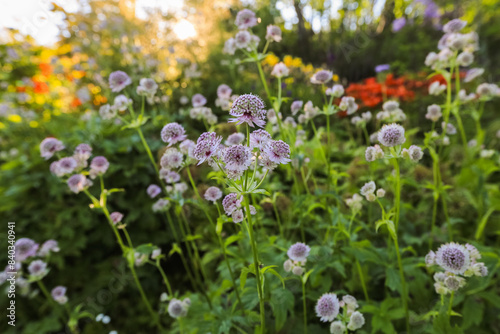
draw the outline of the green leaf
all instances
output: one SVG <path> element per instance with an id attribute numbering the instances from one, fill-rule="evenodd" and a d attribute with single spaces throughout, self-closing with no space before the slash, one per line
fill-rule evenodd
<path id="1" fill-rule="evenodd" d="M 284 290 L 285 288 L 285 283 L 282 276 L 277 272 L 273 269 L 271 268 L 270 267 L 267 271 L 273 275 L 279 278 L 282 284 L 283 288 Z"/>
<path id="2" fill-rule="evenodd" d="M 240 276 L 240 284 L 241 290 L 243 290 L 245 286 L 247 278 L 249 271 L 249 269 L 245 267 L 243 268 L 242 268 Z"/>
<path id="3" fill-rule="evenodd" d="M 147 255 L 151 254 L 157 247 L 150 243 L 148 244 L 144 244 L 139 246 L 135 248 L 135 252 L 136 252 Z"/>

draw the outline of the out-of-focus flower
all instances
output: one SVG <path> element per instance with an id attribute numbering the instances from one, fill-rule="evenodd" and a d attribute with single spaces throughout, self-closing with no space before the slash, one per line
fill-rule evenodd
<path id="1" fill-rule="evenodd" d="M 384 125 L 378 133 L 378 139 L 381 144 L 387 147 L 391 147 L 403 144 L 406 140 L 405 135 L 405 129 L 400 125 L 393 123 L 394 124 Z"/>
<path id="2" fill-rule="evenodd" d="M 109 85 L 113 93 L 114 92 L 118 92 L 122 91 L 125 87 L 131 84 L 132 82 L 130 78 L 125 72 L 121 71 L 115 71 L 110 74 L 109 79 Z"/>
<path id="3" fill-rule="evenodd" d="M 167 146 L 170 146 L 186 139 L 187 137 L 185 134 L 185 130 L 182 125 L 179 124 L 175 122 L 173 122 L 164 126 L 161 132 L 161 138 L 164 142 L 170 144 Z"/>
<path id="4" fill-rule="evenodd" d="M 324 70 L 320 70 L 314 74 L 311 78 L 311 83 L 316 84 L 325 84 L 332 80 L 333 74 L 331 71 Z"/>
<path id="5" fill-rule="evenodd" d="M 254 26 L 258 23 L 256 16 L 254 12 L 248 9 L 243 9 L 237 13 L 235 23 L 238 27 L 238 29 L 243 30 L 250 28 Z"/>
<path id="6" fill-rule="evenodd" d="M 273 69 L 271 73 L 271 75 L 272 75 L 278 78 L 281 78 L 289 75 L 289 70 L 287 66 L 282 62 L 276 64 Z"/>
<path id="7" fill-rule="evenodd" d="M 266 35 L 266 40 L 273 42 L 280 42 L 282 39 L 282 33 L 281 29 L 277 26 L 273 25 L 269 25 L 267 26 Z"/>
<path id="8" fill-rule="evenodd" d="M 337 316 L 339 312 L 339 301 L 335 293 L 325 293 L 318 300 L 315 308 L 317 316 L 320 317 L 320 321 L 325 322 L 333 321 Z"/>
<path id="9" fill-rule="evenodd" d="M 54 154 L 54 153 L 62 150 L 66 147 L 62 144 L 63 143 L 55 138 L 49 137 L 43 140 L 40 145 L 40 149 L 41 157 L 42 157 L 46 160 L 50 159 Z"/>
<path id="10" fill-rule="evenodd" d="M 401 30 L 406 24 L 406 18 L 402 17 L 393 21 L 392 27 L 392 31 L 395 32 L 397 32 Z"/>

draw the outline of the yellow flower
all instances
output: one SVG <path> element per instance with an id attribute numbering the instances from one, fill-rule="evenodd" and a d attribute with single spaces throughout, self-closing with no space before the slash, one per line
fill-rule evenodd
<path id="1" fill-rule="evenodd" d="M 339 80 L 339 76 L 337 74 L 333 74 L 332 78 L 333 80 L 333 81 L 337 82 Z"/>
<path id="2" fill-rule="evenodd" d="M 18 123 L 22 121 L 22 118 L 18 115 L 12 114 L 14 115 L 10 115 L 6 118 L 10 121 L 16 123 Z"/>
<path id="3" fill-rule="evenodd" d="M 275 55 L 271 53 L 267 55 L 263 62 L 268 65 L 270 66 L 274 66 L 275 65 L 279 62 L 279 58 Z"/>
<path id="4" fill-rule="evenodd" d="M 294 79 L 293 77 L 289 77 L 285 79 L 284 78 L 284 82 L 288 85 L 292 84 L 294 83 Z"/>
<path id="5" fill-rule="evenodd" d="M 40 105 L 44 104 L 46 100 L 45 101 L 45 97 L 41 95 L 37 95 L 35 98 L 35 103 L 36 103 Z"/>
<path id="6" fill-rule="evenodd" d="M 293 60 L 292 56 L 288 55 L 286 55 L 283 59 L 284 64 L 288 67 L 291 67 L 292 65 Z"/>
<path id="7" fill-rule="evenodd" d="M 39 125 L 39 123 L 38 122 L 33 120 L 34 121 L 30 121 L 29 126 L 33 128 L 37 128 Z"/>
<path id="8" fill-rule="evenodd" d="M 301 58 L 297 57 L 298 58 L 294 58 L 292 62 L 292 66 L 295 67 L 300 67 L 302 65 L 302 61 Z"/>
<path id="9" fill-rule="evenodd" d="M 0 122 L 0 129 L 2 129 L 6 128 L 6 127 L 4 123 Z"/>

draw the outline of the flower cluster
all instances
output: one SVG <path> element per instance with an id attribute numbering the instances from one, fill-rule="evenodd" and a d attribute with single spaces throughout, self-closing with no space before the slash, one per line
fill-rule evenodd
<path id="1" fill-rule="evenodd" d="M 404 112 L 400 109 L 399 104 L 399 102 L 395 101 L 388 101 L 383 104 L 383 110 L 377 113 L 376 115 L 376 119 L 382 122 L 390 123 L 395 122 L 402 122 L 406 120 L 406 116 Z"/>
<path id="2" fill-rule="evenodd" d="M 439 265 L 445 272 L 439 272 L 434 275 L 436 293 L 444 295 L 462 288 L 466 283 L 465 277 L 477 276 L 482 277 L 487 276 L 488 270 L 484 263 L 477 261 L 482 257 L 477 248 L 469 244 L 463 245 L 452 242 L 442 245 L 436 252 L 431 251 L 426 255 L 425 260 L 427 266 Z"/>
<path id="3" fill-rule="evenodd" d="M 188 311 L 191 304 L 191 300 L 189 298 L 185 298 L 183 301 L 174 298 L 170 300 L 167 310 L 170 316 L 177 319 L 178 318 L 184 317 L 186 316 Z"/>
<path id="4" fill-rule="evenodd" d="M 229 195 L 225 196 L 222 202 L 223 208 L 227 216 L 232 217 L 234 223 L 239 223 L 246 219 L 245 215 L 246 211 L 246 208 L 242 208 L 243 197 L 235 193 L 230 193 Z M 250 214 L 254 216 L 257 212 L 254 206 L 250 205 Z"/>
<path id="5" fill-rule="evenodd" d="M 230 55 L 233 55 L 237 49 L 241 49 L 247 52 L 255 52 L 260 42 L 260 38 L 252 33 L 250 29 L 258 24 L 259 21 L 254 12 L 248 9 L 243 9 L 237 13 L 235 23 L 238 28 L 238 31 L 235 36 L 227 40 L 224 45 L 223 52 Z M 271 42 L 281 42 L 281 29 L 273 25 L 267 26 L 267 32 L 265 37 L 268 43 Z"/>
<path id="6" fill-rule="evenodd" d="M 360 190 L 361 195 L 365 197 L 368 201 L 372 202 L 376 200 L 377 198 L 381 198 L 385 196 L 385 190 L 382 188 L 376 189 L 376 185 L 374 181 L 370 181 L 370 182 L 364 184 L 362 188 Z"/>
<path id="7" fill-rule="evenodd" d="M 284 270 L 287 272 L 291 272 L 296 275 L 301 276 L 304 272 L 304 267 L 310 252 L 310 247 L 303 243 L 298 242 L 294 244 L 288 249 L 287 254 L 289 259 L 284 262 Z"/>
<path id="8" fill-rule="evenodd" d="M 337 295 L 333 293 L 325 293 L 318 299 L 315 310 L 317 315 L 320 319 L 320 321 L 327 322 L 331 322 L 330 327 L 330 333 L 335 334 L 343 334 L 347 332 L 347 330 L 351 331 L 355 331 L 363 327 L 366 322 L 362 313 L 356 310 L 359 306 L 356 299 L 350 295 L 345 295 L 340 302 Z M 339 320 L 335 320 L 338 316 Z M 342 314 L 340 311 L 342 307 Z"/>

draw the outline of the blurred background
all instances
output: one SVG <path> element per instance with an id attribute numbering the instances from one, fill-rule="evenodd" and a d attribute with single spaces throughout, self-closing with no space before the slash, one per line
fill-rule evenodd
<path id="1" fill-rule="evenodd" d="M 125 333 L 144 333 L 139 316 L 147 316 L 141 311 L 133 288 L 124 285 L 111 297 L 100 294 L 101 289 L 125 274 L 119 250 L 99 226 L 105 223 L 99 214 L 86 209 L 87 199 L 83 196 L 74 196 L 49 173 L 49 164 L 40 157 L 38 146 L 43 137 L 55 136 L 71 148 L 84 141 L 91 145 L 97 155 L 112 157 L 107 179 L 109 186 L 128 190 L 114 198 L 114 206 L 124 213 L 137 244 L 149 242 L 159 245 L 168 243 L 171 238 L 164 229 L 166 222 L 151 212 L 152 203 L 145 190 L 155 177 L 147 157 L 142 151 L 138 136 L 103 122 L 96 114 L 111 94 L 107 84 L 108 73 L 118 70 L 126 71 L 136 83 L 142 77 L 154 77 L 160 88 L 151 109 L 154 116 L 145 128 L 152 150 L 157 153 L 163 145 L 158 136 L 167 116 L 202 132 L 204 125 L 190 119 L 181 99 L 202 92 L 213 105 L 218 85 L 226 82 L 237 94 L 262 91 L 254 64 L 242 63 L 235 57 L 223 53 L 224 42 L 235 33 L 234 17 L 241 8 L 252 8 L 261 21 L 253 33 L 264 37 L 267 24 L 275 24 L 283 29 L 283 42 L 273 44 L 263 64 L 267 73 L 281 59 L 291 70 L 291 75 L 283 82 L 284 93 L 291 98 L 320 103 L 320 97 L 309 83 L 310 76 L 319 68 L 330 69 L 364 110 L 379 111 L 384 91 L 388 98 L 399 99 L 415 127 L 424 122 L 425 108 L 432 100 L 427 95 L 429 69 L 424 65 L 425 55 L 435 50 L 440 37 L 442 24 L 460 16 L 479 34 L 480 49 L 476 54 L 476 63 L 485 68 L 485 82 L 497 82 L 500 78 L 500 2 L 493 0 L 250 0 L 70 0 L 50 1 L 34 0 L 4 1 L 0 13 L 0 215 L 3 221 L 16 221 L 16 235 L 34 238 L 39 242 L 49 239 L 58 239 L 61 250 L 51 260 L 53 274 L 46 278 L 49 286 L 62 285 L 71 286 L 70 299 L 77 300 L 95 313 L 105 313 L 117 320 L 115 327 Z M 0 333 L 53 333 L 60 330 L 56 314 L 48 315 L 27 286 L 19 291 L 17 314 L 19 327 L 13 330 L 0 321 Z M 156 277 L 145 269 L 140 276 L 147 291 L 162 293 Z M 168 263 L 169 275 L 182 292 L 183 274 L 175 271 L 179 264 L 174 261 Z M 85 333 L 104 333 L 104 324 L 94 323 L 85 326 Z M 497 129 L 499 124 L 493 113 L 487 113 L 485 121 Z M 1 250 L 5 249 L 5 230 L 1 230 Z M 6 252 L 1 251 L 0 263 L 6 262 Z M 376 71 L 377 65 L 390 65 L 383 71 Z M 0 300 L 3 306 L 7 299 L 1 293 Z"/>

